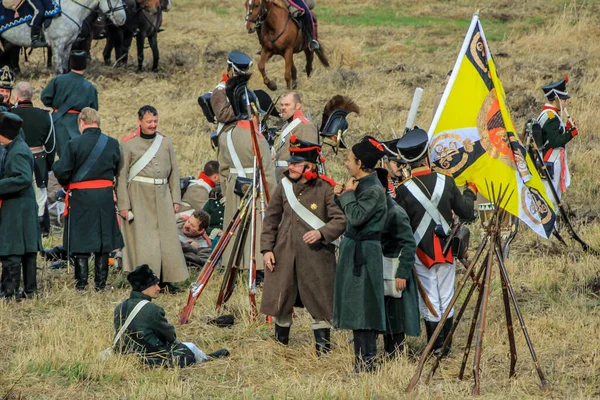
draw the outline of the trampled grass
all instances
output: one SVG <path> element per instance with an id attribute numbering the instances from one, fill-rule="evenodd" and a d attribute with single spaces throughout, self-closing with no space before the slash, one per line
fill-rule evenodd
<path id="1" fill-rule="evenodd" d="M 217 272 L 198 302 L 189 325 L 178 327 L 178 337 L 211 351 L 227 346 L 232 358 L 181 370 L 147 369 L 131 357 L 116 357 L 102 363 L 96 355 L 111 344 L 113 308 L 129 294 L 117 284 L 107 293 L 76 293 L 71 277 L 64 271 L 52 271 L 40 260 L 39 298 L 18 304 L 0 304 L 0 397 L 57 399 L 72 398 L 264 398 L 325 399 L 468 398 L 472 383 L 469 361 L 466 381 L 456 381 L 474 303 L 470 305 L 454 341 L 454 355 L 445 361 L 429 385 L 421 384 L 417 395 L 404 393 L 425 343 L 424 337 L 409 339 L 407 354 L 394 362 L 385 362 L 375 375 L 351 375 L 352 350 L 348 332 L 333 332 L 334 352 L 319 360 L 314 354 L 308 314 L 298 309 L 289 348 L 276 345 L 271 329 L 261 321 L 249 323 L 247 289 L 241 284 L 223 311 L 213 309 L 221 277 Z M 528 117 L 537 117 L 543 100 L 540 86 L 569 74 L 570 110 L 582 133 L 568 145 L 573 182 L 565 198 L 581 237 L 600 249 L 599 198 L 600 187 L 595 162 L 600 158 L 598 108 L 600 101 L 600 33 L 597 1 L 416 1 L 362 1 L 321 0 L 317 5 L 321 38 L 333 68 L 325 69 L 317 63 L 311 79 L 299 73 L 299 90 L 314 121 L 319 123 L 324 102 L 337 93 L 351 96 L 362 108 L 361 116 L 350 115 L 349 144 L 368 132 L 383 140 L 392 138 L 391 129 L 402 132 L 415 87 L 426 89 L 416 123 L 426 129 L 431 123 L 433 98 L 443 90 L 444 77 L 453 64 L 471 14 L 479 8 L 483 25 L 500 74 L 516 126 L 520 129 Z M 554 241 L 543 240 L 523 228 L 513 244 L 507 267 L 540 362 L 551 386 L 550 394 L 542 394 L 523 336 L 516 330 L 519 358 L 516 378 L 508 379 L 508 349 L 499 277 L 494 273 L 482 366 L 482 393 L 488 398 L 596 398 L 600 395 L 599 370 L 600 291 L 598 258 L 584 254 L 574 241 L 567 250 Z M 137 108 L 149 103 L 159 108 L 160 131 L 170 136 L 175 145 L 182 175 L 197 174 L 204 162 L 216 156 L 207 136 L 213 128 L 201 115 L 196 96 L 214 89 L 223 71 L 228 50 L 242 50 L 257 59 L 258 40 L 243 31 L 244 8 L 241 0 L 203 1 L 179 0 L 164 18 L 165 32 L 160 34 L 161 70 L 158 74 L 106 67 L 100 61 L 103 42 L 93 44 L 94 63 L 87 74 L 99 91 L 103 131 L 119 139 L 135 129 Z M 50 78 L 39 50 L 22 67 L 22 76 L 40 90 Z M 157 299 L 173 324 L 187 298 L 186 293 Z M 327 148 L 328 173 L 338 180 L 346 177 L 343 152 L 336 156 Z M 236 325 L 230 329 L 220 329 L 205 323 L 222 312 L 236 315 Z M 277 57 L 267 64 L 267 72 L 283 88 L 283 61 Z M 249 86 L 265 89 L 257 70 Z M 60 242 L 60 232 L 44 243 L 47 247 Z M 301 73 L 304 69 L 304 55 L 295 57 Z M 108 282 L 124 280 L 112 272 Z M 475 245 L 480 233 L 476 226 L 472 236 Z M 150 50 L 146 49 L 146 67 L 150 66 Z"/>

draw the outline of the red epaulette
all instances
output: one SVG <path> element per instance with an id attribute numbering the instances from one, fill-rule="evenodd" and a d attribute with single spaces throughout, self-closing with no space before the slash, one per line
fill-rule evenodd
<path id="1" fill-rule="evenodd" d="M 136 135 L 137 130 L 136 132 L 133 132 L 122 139 L 122 143 L 124 143 L 129 140 L 136 136 Z"/>
<path id="2" fill-rule="evenodd" d="M 337 183 L 331 178 L 325 175 L 319 175 L 319 178 L 328 183 L 333 187 L 335 187 Z"/>

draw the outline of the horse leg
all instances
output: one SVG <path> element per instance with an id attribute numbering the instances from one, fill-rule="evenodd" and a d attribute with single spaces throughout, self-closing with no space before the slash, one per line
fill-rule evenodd
<path id="1" fill-rule="evenodd" d="M 105 47 L 103 51 L 103 57 L 105 65 L 110 65 L 111 63 L 111 54 L 113 50 L 114 48 L 115 50 L 115 32 L 112 28 L 111 26 L 107 26 L 106 33 L 106 42 Z M 118 53 L 116 56 L 118 57 Z"/>
<path id="2" fill-rule="evenodd" d="M 159 60 L 159 56 L 158 39 L 157 41 L 158 36 L 156 31 L 154 31 L 154 33 L 148 38 L 149 42 L 152 52 L 153 58 L 153 62 L 152 71 L 154 72 L 158 72 Z"/>
<path id="3" fill-rule="evenodd" d="M 133 33 L 126 29 L 123 29 L 123 36 L 121 45 L 119 51 L 118 57 L 120 61 L 119 61 L 122 65 L 126 65 L 128 62 L 128 56 L 131 46 L 133 38 Z"/>
<path id="4" fill-rule="evenodd" d="M 307 48 L 307 49 L 303 50 L 306 56 L 306 71 L 307 77 L 310 77 L 312 72 L 313 67 L 314 53 Z"/>
<path id="5" fill-rule="evenodd" d="M 258 63 L 258 68 L 263 78 L 264 84 L 272 91 L 277 90 L 277 85 L 275 81 L 271 81 L 266 74 L 265 66 L 267 61 L 273 56 L 273 53 L 263 48 L 261 52 L 261 57 Z"/>
<path id="6" fill-rule="evenodd" d="M 284 58 L 285 60 L 285 72 L 284 74 L 288 90 L 292 90 L 293 87 L 295 87 L 295 82 L 292 81 L 294 65 L 293 60 L 293 47 L 288 47 L 285 52 Z"/>
<path id="7" fill-rule="evenodd" d="M 48 47 L 47 48 L 47 61 L 46 65 L 48 69 L 51 69 L 52 67 L 52 62 L 53 56 L 52 47 L 50 46 Z"/>
<path id="8" fill-rule="evenodd" d="M 142 72 L 143 68 L 144 52 L 145 35 L 146 34 L 141 31 L 137 34 L 136 38 L 137 50 L 138 68 L 137 72 Z"/>

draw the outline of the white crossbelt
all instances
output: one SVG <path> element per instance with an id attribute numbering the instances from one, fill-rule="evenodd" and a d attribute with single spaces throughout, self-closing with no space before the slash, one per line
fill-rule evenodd
<path id="1" fill-rule="evenodd" d="M 201 186 L 205 188 L 209 193 L 211 192 L 213 188 L 210 185 L 210 184 L 205 181 L 201 179 L 193 179 L 195 180 L 190 180 L 188 187 L 188 188 L 194 186 Z"/>
<path id="2" fill-rule="evenodd" d="M 285 143 L 287 136 L 302 122 L 300 118 L 296 118 L 284 128 L 280 135 L 279 140 L 279 146 L 273 146 L 271 150 L 273 158 L 276 159 L 279 157 L 279 154 Z"/>
<path id="3" fill-rule="evenodd" d="M 130 169 L 128 177 L 128 182 L 131 182 L 151 161 L 157 153 L 164 137 L 157 132 L 155 139 L 147 150 L 134 164 Z"/>
<path id="4" fill-rule="evenodd" d="M 239 176 L 243 177 L 247 177 L 246 173 L 253 173 L 253 168 L 244 168 L 235 149 L 232 138 L 232 134 L 234 127 L 227 132 L 226 137 L 228 147 L 231 158 L 233 163 L 235 167 L 235 173 Z M 230 174 L 232 173 L 232 169 L 230 169 Z"/>
<path id="5" fill-rule="evenodd" d="M 288 166 L 288 162 L 286 161 L 276 161 L 275 164 L 276 167 L 286 167 Z"/>
<path id="6" fill-rule="evenodd" d="M 425 209 L 426 212 L 414 233 L 414 236 L 417 247 L 425 234 L 432 220 L 437 224 L 441 224 L 446 233 L 450 233 L 450 227 L 448 223 L 439 212 L 438 206 L 445 187 L 445 175 L 441 174 L 437 174 L 437 178 L 434 190 L 430 199 L 426 196 L 413 180 L 409 180 L 403 184 L 409 191 Z"/>
<path id="7" fill-rule="evenodd" d="M 132 179 L 132 181 L 157 185 L 164 185 L 168 183 L 168 179 L 164 178 L 157 178 L 141 177 L 137 176 Z"/>
<path id="8" fill-rule="evenodd" d="M 286 177 L 282 177 L 281 184 L 283 185 L 284 191 L 285 196 L 293 211 L 305 222 L 312 228 L 315 230 L 321 229 L 326 224 L 321 219 L 314 214 L 303 205 L 299 202 L 293 191 L 293 183 Z M 338 245 L 337 241 L 335 241 L 331 244 Z"/>
<path id="9" fill-rule="evenodd" d="M 253 168 L 242 168 L 244 172 L 244 175 L 240 175 L 238 170 L 235 168 L 230 168 L 229 170 L 229 174 L 238 174 L 238 176 L 241 176 L 246 177 L 246 174 L 253 174 L 254 170 Z"/>

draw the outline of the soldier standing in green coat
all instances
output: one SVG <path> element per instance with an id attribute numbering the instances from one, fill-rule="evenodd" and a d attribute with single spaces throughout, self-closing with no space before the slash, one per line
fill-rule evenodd
<path id="1" fill-rule="evenodd" d="M 97 91 L 93 84 L 84 78 L 84 73 L 87 66 L 87 52 L 83 51 L 72 51 L 70 57 L 70 65 L 71 71 L 66 74 L 54 77 L 41 92 L 41 100 L 45 106 L 53 108 L 54 112 L 53 117 L 55 127 L 57 142 L 57 152 L 59 157 L 61 157 L 67 142 L 71 139 L 79 136 L 78 123 L 77 117 L 83 108 L 88 107 L 99 110 Z"/>
<path id="2" fill-rule="evenodd" d="M 114 327 L 118 337 L 116 351 L 123 354 L 134 353 L 141 357 L 142 361 L 150 366 L 183 367 L 221 357 L 226 357 L 230 354 L 225 348 L 207 355 L 193 343 L 183 343 L 177 340 L 175 327 L 168 322 L 163 308 L 150 301 L 157 298 L 160 291 L 159 280 L 147 264 L 142 264 L 126 276 L 132 287 L 131 297 L 118 305 L 114 311 Z M 123 326 L 128 322 L 130 314 L 133 317 L 120 335 Z M 137 314 L 132 313 L 137 306 Z"/>
<path id="3" fill-rule="evenodd" d="M 334 293 L 334 327 L 340 329 L 352 329 L 354 334 L 355 372 L 372 371 L 377 351 L 377 333 L 386 331 L 381 240 L 381 234 L 384 230 L 387 213 L 385 191 L 373 170 L 377 162 L 384 154 L 383 145 L 368 135 L 351 148 L 345 165 L 351 176 L 345 186 L 337 185 L 333 192 L 339 195 L 339 203 L 347 219 L 345 236 L 340 245 L 339 258 L 337 263 Z"/>
<path id="4" fill-rule="evenodd" d="M 118 224 L 113 192 L 113 186 L 118 170 L 120 155 L 119 143 L 101 132 L 100 127 L 101 118 L 97 111 L 91 108 L 84 108 L 78 117 L 80 136 L 69 141 L 66 145 L 62 157 L 52 165 L 54 173 L 59 183 L 67 188 L 66 206 L 68 215 L 64 235 L 64 247 L 74 256 L 76 288 L 83 291 L 88 284 L 88 260 L 90 253 L 94 253 L 95 261 L 95 289 L 99 291 L 105 288 L 108 271 L 108 254 L 114 250 L 123 247 L 123 240 Z"/>
<path id="5" fill-rule="evenodd" d="M 384 337 L 384 350 L 392 359 L 404 351 L 405 335 L 420 336 L 420 319 L 418 299 L 418 291 L 413 269 L 416 246 L 409 218 L 405 211 L 395 201 L 387 191 L 386 198 L 388 212 L 381 242 L 383 254 L 384 270 L 384 295 L 387 328 Z M 383 187 L 388 188 L 388 170 L 381 168 L 376 168 L 377 174 Z"/>
<path id="6" fill-rule="evenodd" d="M 21 265 L 23 269 L 24 293 L 26 297 L 32 296 L 37 291 L 36 278 L 36 260 L 37 252 L 42 249 L 39 224 L 37 218 L 37 206 L 33 186 L 33 156 L 23 138 L 19 133 L 23 124 L 22 119 L 13 113 L 0 113 L 0 144 L 5 150 L 0 157 L 0 239 L 0 260 L 2 264 L 2 273 L 0 293 L 0 298 L 10 299 L 16 296 L 20 282 Z"/>

